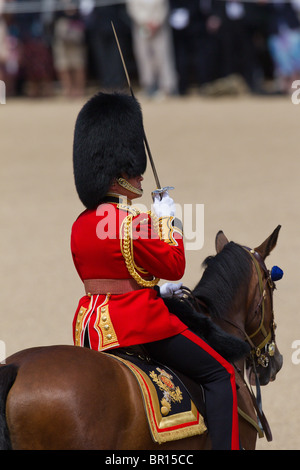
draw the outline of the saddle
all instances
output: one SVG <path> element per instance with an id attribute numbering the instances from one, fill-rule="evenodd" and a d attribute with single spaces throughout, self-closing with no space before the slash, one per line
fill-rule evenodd
<path id="1" fill-rule="evenodd" d="M 160 443 L 207 433 L 204 393 L 203 388 L 190 378 L 151 359 L 140 345 L 127 348 L 112 349 L 105 353 L 120 361 L 128 367 L 136 378 L 141 389 L 146 413 L 151 434 L 154 441 Z M 233 363 L 237 360 L 248 355 L 250 351 L 249 345 L 244 341 L 227 333 L 213 323 L 207 315 L 193 305 L 193 297 L 188 289 L 184 288 L 188 293 L 184 301 L 175 297 L 164 300 L 169 310 L 176 315 L 193 331 L 201 337 L 224 358 Z M 268 441 L 272 440 L 272 435 L 267 421 L 254 394 L 237 373 L 236 378 L 237 390 L 241 386 L 247 386 L 257 417 L 257 421 L 251 418 L 239 408 L 238 413 L 255 428 L 260 438 L 265 434 Z"/>
<path id="2" fill-rule="evenodd" d="M 141 391 L 146 415 L 152 439 L 159 444 L 184 438 L 207 433 L 205 402 L 203 387 L 190 378 L 179 372 L 169 368 L 149 357 L 141 345 L 121 348 L 103 352 L 121 362 L 132 372 L 138 383 Z M 259 438 L 266 436 L 268 441 L 272 441 L 272 434 L 264 414 L 259 408 L 253 393 L 248 390 L 257 415 L 257 421 L 252 419 L 238 407 L 239 415 L 256 429 Z M 241 387 L 247 386 L 237 371 L 236 376 L 237 391 Z"/>
<path id="3" fill-rule="evenodd" d="M 205 433 L 207 429 L 205 422 L 205 410 L 204 393 L 202 387 L 198 385 L 191 379 L 176 371 L 170 369 L 164 365 L 152 359 L 146 354 L 141 346 L 136 346 L 127 348 L 120 348 L 104 353 L 123 363 L 133 374 L 139 385 L 143 399 L 144 406 L 152 439 L 159 444 Z"/>

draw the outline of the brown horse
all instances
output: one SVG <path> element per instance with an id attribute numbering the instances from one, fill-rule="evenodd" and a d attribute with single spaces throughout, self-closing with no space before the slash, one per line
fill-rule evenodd
<path id="1" fill-rule="evenodd" d="M 183 449 L 190 450 L 211 448 L 208 433 L 159 445 L 152 440 L 146 419 L 139 385 L 127 367 L 107 354 L 73 346 L 52 346 L 35 348 L 21 351 L 8 358 L 0 370 L 0 449 L 58 449 L 151 450 Z M 249 342 L 252 351 L 248 359 L 249 371 L 255 367 L 256 375 L 261 383 L 265 384 L 274 379 L 282 364 L 282 358 L 275 343 L 273 307 L 272 299 L 274 286 L 264 261 L 276 244 L 280 225 L 264 243 L 253 251 L 227 240 L 222 231 L 218 233 L 216 239 L 217 255 L 207 260 L 203 276 L 193 293 L 193 297 L 224 330 Z M 253 399 L 243 379 L 246 362 L 242 360 L 236 365 L 240 416 L 240 434 L 242 446 L 247 449 L 254 449 L 258 431 L 256 411 L 253 405 Z"/>

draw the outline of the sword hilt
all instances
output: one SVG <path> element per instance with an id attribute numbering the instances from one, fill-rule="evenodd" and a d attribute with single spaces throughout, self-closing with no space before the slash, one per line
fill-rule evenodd
<path id="1" fill-rule="evenodd" d="M 163 193 L 168 192 L 170 190 L 174 190 L 175 188 L 171 186 L 165 186 L 167 187 L 159 188 L 158 188 L 153 191 L 152 192 L 151 194 L 153 199 L 155 195 L 159 195 L 161 199 L 163 194 Z"/>

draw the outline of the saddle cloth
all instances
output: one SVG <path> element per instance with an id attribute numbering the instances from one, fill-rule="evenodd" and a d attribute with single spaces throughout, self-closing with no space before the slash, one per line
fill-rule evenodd
<path id="1" fill-rule="evenodd" d="M 152 361 L 148 361 L 135 355 L 129 355 L 119 351 L 112 354 L 106 352 L 106 354 L 123 363 L 133 374 L 137 380 L 142 394 L 145 410 L 152 439 L 159 444 L 202 434 L 207 430 L 203 417 L 192 400 L 190 395 L 182 381 L 176 374 L 165 366 Z"/>

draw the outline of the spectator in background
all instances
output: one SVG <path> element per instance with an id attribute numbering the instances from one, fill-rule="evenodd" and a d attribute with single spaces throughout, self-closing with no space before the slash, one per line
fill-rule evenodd
<path id="1" fill-rule="evenodd" d="M 279 90 L 286 93 L 291 93 L 291 85 L 293 81 L 300 78 L 300 24 L 298 16 L 292 4 L 290 3 L 274 3 L 269 6 L 269 37 L 268 42 L 275 69 L 275 74 L 279 81 Z"/>
<path id="2" fill-rule="evenodd" d="M 296 15 L 300 22 L 300 0 L 291 0 L 291 4 L 296 14 Z"/>
<path id="3" fill-rule="evenodd" d="M 265 81 L 273 80 L 274 69 L 272 60 L 269 52 L 268 43 L 268 4 L 267 0 L 258 0 L 247 4 L 247 27 L 250 33 L 250 39 L 252 43 L 254 52 L 254 85 L 258 93 L 264 93 Z"/>
<path id="4" fill-rule="evenodd" d="M 133 47 L 138 73 L 140 84 L 147 96 L 152 97 L 168 95 L 172 95 L 177 93 L 177 77 L 175 65 L 172 35 L 169 23 L 169 4 L 167 0 L 127 0 L 127 10 L 132 22 L 132 31 Z"/>
<path id="5" fill-rule="evenodd" d="M 19 70 L 24 86 L 23 92 L 30 97 L 36 97 L 52 95 L 52 89 L 54 74 L 51 50 L 51 46 L 46 37 L 44 25 L 42 20 L 41 1 L 36 0 L 31 3 L 32 12 L 18 13 L 14 15 L 11 27 L 14 37 L 18 38 L 20 58 L 19 61 Z M 23 3 L 23 0 L 18 0 L 19 4 Z M 35 2 L 37 8 L 33 8 Z"/>
<path id="6" fill-rule="evenodd" d="M 15 34 L 14 27 L 13 16 L 6 14 L 0 15 L 0 79 L 5 82 L 7 96 L 14 96 L 17 91 L 17 84 L 19 75 L 20 53 L 20 44 L 18 36 Z M 4 7 L 4 0 L 2 4 Z"/>
<path id="7" fill-rule="evenodd" d="M 2 1 L 0 1 L 0 80 L 5 81 L 6 75 L 6 64 L 8 57 L 8 34 L 6 24 L 3 17 L 1 13 L 2 11 Z"/>
<path id="8" fill-rule="evenodd" d="M 54 25 L 53 50 L 54 67 L 62 86 L 63 94 L 68 97 L 79 97 L 83 96 L 85 91 L 86 71 L 85 27 L 84 23 L 76 6 L 76 3 L 72 0 L 66 0 L 66 7 L 64 11 L 57 13 Z"/>
<path id="9" fill-rule="evenodd" d="M 206 16 L 200 9 L 200 4 L 199 0 L 170 0 L 170 23 L 173 33 L 176 67 L 178 74 L 178 90 L 180 95 L 185 95 L 193 82 L 196 85 L 200 86 L 209 79 L 206 72 L 207 68 L 207 52 L 206 22 Z"/>
<path id="10" fill-rule="evenodd" d="M 226 77 L 235 74 L 241 75 L 250 89 L 254 89 L 254 79 L 253 75 L 254 67 L 254 49 L 248 22 L 248 9 L 251 3 L 247 3 L 234 0 L 223 1 L 217 0 L 212 0 L 212 13 L 208 19 L 207 23 L 207 27 L 210 34 L 216 34 L 218 37 L 219 50 L 220 52 L 219 56 L 215 55 L 220 61 L 220 77 Z"/>
<path id="11" fill-rule="evenodd" d="M 82 4 L 82 11 L 84 11 L 88 47 L 90 52 L 91 64 L 93 71 L 97 77 L 100 86 L 106 90 L 111 90 L 122 89 L 126 84 L 126 79 L 111 24 L 112 21 L 115 27 L 125 56 L 126 52 L 125 48 L 127 33 L 126 16 L 126 7 L 122 4 L 115 4 L 108 6 L 95 6 L 94 0 L 89 1 L 85 0 Z"/>

